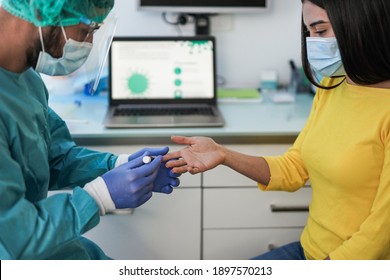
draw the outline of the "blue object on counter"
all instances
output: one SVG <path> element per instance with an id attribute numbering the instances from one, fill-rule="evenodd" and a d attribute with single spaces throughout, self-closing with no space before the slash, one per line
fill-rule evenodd
<path id="1" fill-rule="evenodd" d="M 108 89 L 108 77 L 102 77 L 100 81 L 99 82 L 96 92 L 93 92 L 92 88 L 94 84 L 94 81 L 93 81 L 89 83 L 85 84 L 84 89 L 84 94 L 90 96 L 97 95 L 102 91 L 107 91 Z"/>

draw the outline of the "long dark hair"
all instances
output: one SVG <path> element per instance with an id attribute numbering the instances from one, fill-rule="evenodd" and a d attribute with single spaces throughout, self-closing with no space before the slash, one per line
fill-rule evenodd
<path id="1" fill-rule="evenodd" d="M 349 78 L 358 85 L 368 85 L 390 80 L 390 0 L 302 0 L 302 2 L 309 1 L 327 11 L 327 13 L 339 46 L 341 58 L 346 72 Z M 308 79 L 315 85 L 322 88 L 330 88 L 319 85 L 314 77 L 307 58 L 306 37 L 309 35 L 302 18 L 301 37 L 302 66 Z"/>

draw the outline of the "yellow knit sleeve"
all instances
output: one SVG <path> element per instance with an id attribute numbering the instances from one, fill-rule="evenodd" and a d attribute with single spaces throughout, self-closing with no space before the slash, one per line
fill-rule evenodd
<path id="1" fill-rule="evenodd" d="M 308 179 L 308 173 L 301 157 L 301 146 L 307 133 L 312 125 L 312 119 L 318 109 L 320 97 L 322 91 L 318 90 L 316 95 L 314 98 L 312 108 L 310 114 L 306 123 L 293 145 L 283 156 L 276 156 L 264 157 L 270 169 L 271 179 L 267 186 L 259 183 L 258 186 L 262 191 L 279 190 L 292 192 L 297 190 L 303 186 Z"/>

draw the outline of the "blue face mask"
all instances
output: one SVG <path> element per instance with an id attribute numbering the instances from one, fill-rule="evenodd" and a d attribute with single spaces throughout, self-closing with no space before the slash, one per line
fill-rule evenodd
<path id="1" fill-rule="evenodd" d="M 340 53 L 336 39 L 335 37 L 330 38 L 308 37 L 306 39 L 308 60 L 316 76 L 330 77 L 337 76 L 341 76 L 346 75 L 341 59 Z"/>
<path id="2" fill-rule="evenodd" d="M 67 75 L 77 70 L 84 64 L 88 57 L 92 49 L 93 44 L 86 42 L 79 42 L 71 39 L 67 39 L 63 28 L 62 26 L 63 33 L 65 37 L 66 42 L 63 49 L 63 56 L 60 58 L 54 58 L 49 54 L 45 50 L 43 40 L 41 27 L 39 29 L 41 40 L 42 47 L 43 51 L 40 52 L 35 70 L 41 73 L 52 76 L 60 76 Z"/>

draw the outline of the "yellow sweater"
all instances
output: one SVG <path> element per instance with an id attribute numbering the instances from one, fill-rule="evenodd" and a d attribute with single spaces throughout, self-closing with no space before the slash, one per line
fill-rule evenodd
<path id="1" fill-rule="evenodd" d="M 318 90 L 313 103 L 313 107 L 307 123 L 294 144 L 287 153 L 279 157 L 265 157 L 271 172 L 271 180 L 268 186 L 258 185 L 263 190 L 297 191 L 309 177 L 313 193 L 307 224 L 301 236 L 301 243 L 308 259 L 323 259 L 328 256 L 332 259 L 390 259 L 390 89 L 382 89 L 350 85 L 345 81 L 334 90 Z M 329 85 L 338 82 L 328 78 L 325 82 Z"/>

